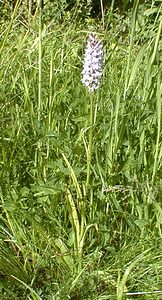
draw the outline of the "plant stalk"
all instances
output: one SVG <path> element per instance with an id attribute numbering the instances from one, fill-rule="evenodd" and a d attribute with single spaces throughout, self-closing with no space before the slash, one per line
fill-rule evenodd
<path id="1" fill-rule="evenodd" d="M 42 92 L 41 94 L 42 88 L 42 10 L 41 1 L 38 1 L 39 18 L 39 49 L 38 66 L 39 71 L 38 80 L 39 80 L 38 83 L 38 123 L 40 122 L 41 116 L 41 106 L 42 106 L 41 102 Z"/>
<path id="2" fill-rule="evenodd" d="M 86 186 L 86 190 L 88 189 L 90 181 L 91 171 L 92 151 L 93 153 L 93 116 L 94 118 L 93 113 L 93 93 L 90 93 L 90 109 L 89 124 L 90 128 L 89 137 L 89 141 L 87 157 L 87 173 Z"/>

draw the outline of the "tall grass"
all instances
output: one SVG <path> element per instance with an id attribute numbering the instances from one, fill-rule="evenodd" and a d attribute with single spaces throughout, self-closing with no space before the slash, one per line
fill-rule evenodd
<path id="1" fill-rule="evenodd" d="M 104 73 L 101 86 L 95 95 L 91 104 L 85 88 L 80 83 L 84 48 L 86 36 L 90 31 L 89 27 L 95 21 L 72 23 L 70 18 L 59 24 L 54 20 L 49 24 L 43 23 L 42 9 L 38 10 L 29 27 L 23 26 L 16 11 L 10 20 L 1 25 L 0 103 L 1 107 L 1 158 L 0 171 L 1 175 L 0 242 L 0 299 L 133 299 L 140 295 L 141 299 L 160 299 L 162 290 L 161 285 L 162 262 L 161 257 L 161 225 L 162 219 L 161 196 L 161 96 L 162 92 L 161 79 L 161 31 L 162 23 L 160 17 L 161 5 L 150 8 L 135 1 L 132 9 L 125 18 L 119 14 L 102 14 L 102 22 L 95 25 L 104 42 Z M 91 160 L 89 166 L 87 158 L 90 146 Z M 104 22 L 106 29 L 102 31 Z M 73 20 L 77 17 L 71 16 Z"/>

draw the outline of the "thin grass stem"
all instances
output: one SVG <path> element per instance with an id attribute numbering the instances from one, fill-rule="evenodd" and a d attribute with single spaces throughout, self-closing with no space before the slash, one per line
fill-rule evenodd
<path id="1" fill-rule="evenodd" d="M 38 68 L 39 72 L 38 79 L 39 77 L 38 86 L 38 123 L 40 122 L 41 114 L 41 106 L 42 90 L 42 12 L 41 1 L 38 2 L 39 14 L 39 51 L 38 49 L 39 54 L 37 55 L 39 55 L 38 60 Z"/>

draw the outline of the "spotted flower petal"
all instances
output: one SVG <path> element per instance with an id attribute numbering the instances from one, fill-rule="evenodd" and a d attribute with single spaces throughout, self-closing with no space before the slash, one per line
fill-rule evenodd
<path id="1" fill-rule="evenodd" d="M 87 45 L 85 51 L 84 62 L 82 74 L 83 75 L 82 80 L 81 80 L 84 85 L 88 87 L 89 92 L 94 92 L 99 86 L 99 82 L 102 75 L 103 59 L 103 49 L 102 42 L 98 39 L 96 34 L 90 34 L 88 38 Z"/>

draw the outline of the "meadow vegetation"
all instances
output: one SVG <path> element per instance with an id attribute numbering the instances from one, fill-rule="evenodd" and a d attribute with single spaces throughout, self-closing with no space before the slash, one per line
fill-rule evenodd
<path id="1" fill-rule="evenodd" d="M 114 0 L 98 17 L 92 18 L 90 8 L 76 2 L 70 10 L 66 10 L 66 1 L 62 1 L 62 10 L 58 9 L 52 1 L 42 9 L 38 6 L 33 15 L 27 7 L 22 13 L 22 4 L 19 0 L 13 11 L 6 6 L 1 13 L 0 32 L 0 164 L 0 299 L 60 300 L 147 299 L 162 299 L 162 162 L 161 110 L 162 92 L 162 6 L 161 1 L 135 1 L 129 7 L 116 5 Z M 104 67 L 100 88 L 91 96 L 81 82 L 84 50 L 87 36 L 93 31 L 97 32 L 104 45 Z M 89 171 L 88 166 L 89 155 L 91 155 L 91 165 Z M 91 134 L 93 147 L 89 147 Z M 87 170 L 90 177 L 87 183 Z"/>

